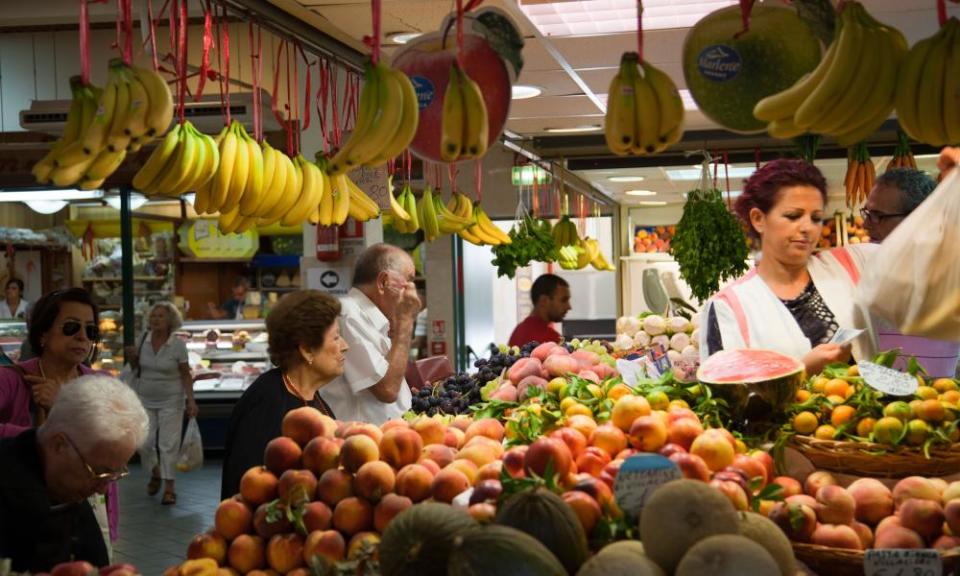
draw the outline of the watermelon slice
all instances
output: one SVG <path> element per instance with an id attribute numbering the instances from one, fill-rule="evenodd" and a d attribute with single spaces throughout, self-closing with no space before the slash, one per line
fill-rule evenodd
<path id="1" fill-rule="evenodd" d="M 698 378 L 701 382 L 716 384 L 744 384 L 765 382 L 790 377 L 802 372 L 805 368 L 803 363 L 796 359 L 774 351 L 759 349 L 741 349 L 739 350 L 724 350 L 714 354 L 702 363 L 698 371 Z"/>

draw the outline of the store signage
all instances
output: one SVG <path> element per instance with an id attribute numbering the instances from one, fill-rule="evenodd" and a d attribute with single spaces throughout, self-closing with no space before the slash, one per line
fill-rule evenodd
<path id="1" fill-rule="evenodd" d="M 349 175 L 350 179 L 374 201 L 381 209 L 385 209 L 389 208 L 390 204 L 388 196 L 389 192 L 388 187 L 388 176 L 386 164 L 382 164 L 376 167 L 361 167 L 350 172 Z"/>
<path id="2" fill-rule="evenodd" d="M 930 549 L 870 549 L 865 551 L 864 564 L 864 576 L 943 576 L 942 560 L 939 551 Z"/>
<path id="3" fill-rule="evenodd" d="M 417 95 L 418 103 L 418 107 L 421 111 L 428 107 L 433 101 L 435 97 L 435 87 L 431 80 L 423 76 L 414 75 L 410 77 L 411 82 L 414 86 Z"/>
<path id="4" fill-rule="evenodd" d="M 639 454 L 627 458 L 621 466 L 617 475 L 614 489 L 616 501 L 619 507 L 630 516 L 635 518 L 639 517 L 646 502 L 656 489 L 663 484 L 682 477 L 677 466 L 666 457 L 656 454 Z"/>
<path id="5" fill-rule="evenodd" d="M 352 281 L 352 269 L 350 266 L 330 265 L 322 265 L 309 268 L 306 271 L 306 288 L 318 290 L 337 296 L 343 296 L 347 294 L 350 288 Z"/>
<path id="6" fill-rule="evenodd" d="M 219 229 L 217 221 L 210 219 L 197 219 L 179 228 L 179 247 L 184 254 L 194 258 L 215 260 L 219 259 L 252 258 L 259 249 L 259 236 L 256 230 L 252 229 L 242 233 L 223 234 Z"/>
<path id="7" fill-rule="evenodd" d="M 742 58 L 733 47 L 718 44 L 705 47 L 698 56 L 698 68 L 703 77 L 716 82 L 723 82 L 728 81 L 736 77 L 742 69 Z"/>
<path id="8" fill-rule="evenodd" d="M 915 376 L 903 373 L 893 369 L 866 361 L 860 361 L 859 366 L 860 375 L 869 386 L 883 393 L 898 396 L 911 396 L 916 393 L 919 383 Z"/>
<path id="9" fill-rule="evenodd" d="M 434 338 L 444 338 L 446 333 L 445 324 L 445 320 L 434 320 L 432 324 L 432 333 Z"/>
<path id="10" fill-rule="evenodd" d="M 446 342 L 442 341 L 435 341 L 431 343 L 430 351 L 432 356 L 438 356 L 446 354 Z"/>

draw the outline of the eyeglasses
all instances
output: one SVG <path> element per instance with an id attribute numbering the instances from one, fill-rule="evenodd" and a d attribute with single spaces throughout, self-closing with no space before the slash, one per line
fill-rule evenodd
<path id="1" fill-rule="evenodd" d="M 860 213 L 864 220 L 871 221 L 877 223 L 881 223 L 885 220 L 890 218 L 905 217 L 909 215 L 908 213 L 898 213 L 888 214 L 864 208 L 860 208 Z"/>
<path id="2" fill-rule="evenodd" d="M 78 321 L 74 320 L 67 320 L 61 324 L 62 335 L 70 337 L 77 335 L 81 329 L 84 329 L 87 339 L 94 341 L 98 341 L 100 334 L 98 326 L 94 324 L 87 324 L 85 325 Z"/>
<path id="3" fill-rule="evenodd" d="M 97 483 L 117 481 L 127 476 L 129 473 L 127 466 L 123 466 L 119 471 L 96 472 L 88 463 L 74 442 L 65 434 L 63 434 L 64 437 L 78 455 L 91 476 Z"/>

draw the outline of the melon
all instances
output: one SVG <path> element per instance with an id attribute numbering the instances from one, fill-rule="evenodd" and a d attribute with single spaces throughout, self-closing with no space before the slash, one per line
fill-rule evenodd
<path id="1" fill-rule="evenodd" d="M 512 576 L 566 576 L 567 572 L 558 559 L 540 542 L 528 534 L 510 527 L 494 525 L 489 525 L 467 530 L 455 537 L 453 547 L 447 564 L 436 568 L 446 568 L 446 573 L 450 576 L 491 576 L 508 574 Z"/>
<path id="2" fill-rule="evenodd" d="M 447 561 L 457 535 L 478 525 L 467 513 L 444 504 L 432 503 L 422 503 L 411 507 L 397 515 L 387 526 L 382 536 L 379 548 L 380 565 L 383 576 L 441 576 L 446 574 Z"/>
<path id="3" fill-rule="evenodd" d="M 812 71 L 821 61 L 821 45 L 810 27 L 800 19 L 794 9 L 757 4 L 753 7 L 749 32 L 736 36 L 742 29 L 741 10 L 736 4 L 716 11 L 703 18 L 689 30 L 684 43 L 682 60 L 686 85 L 701 111 L 709 118 L 729 130 L 741 133 L 755 133 L 766 129 L 766 123 L 753 117 L 753 108 L 759 100 L 789 88 L 803 75 Z"/>
<path id="4" fill-rule="evenodd" d="M 739 533 L 739 520 L 733 504 L 718 490 L 703 482 L 687 479 L 681 479 L 666 483 L 656 490 L 645 504 L 640 519 L 640 536 L 647 556 L 668 573 L 672 574 L 683 556 L 694 544 L 707 537 L 725 534 L 735 535 Z"/>
<path id="5" fill-rule="evenodd" d="M 775 351 L 759 349 L 742 349 L 738 350 L 723 350 L 711 356 L 700 365 L 696 375 L 700 381 L 710 386 L 712 392 L 727 402 L 734 418 L 750 420 L 759 419 L 781 412 L 795 397 L 797 390 L 802 383 L 805 367 L 802 361 Z"/>
<path id="6" fill-rule="evenodd" d="M 523 531 L 536 539 L 554 553 L 570 574 L 574 574 L 590 555 L 585 532 L 575 512 L 561 497 L 546 489 L 540 488 L 516 493 L 500 505 L 496 517 L 496 523 Z"/>
<path id="7" fill-rule="evenodd" d="M 780 573 L 780 569 L 770 553 L 762 546 L 743 536 L 737 535 L 719 535 L 706 538 L 695 545 L 686 553 L 674 572 L 674 576 L 718 576 L 775 575 Z"/>
<path id="8" fill-rule="evenodd" d="M 665 574 L 662 569 L 645 555 L 643 546 L 641 542 L 625 540 L 613 543 L 603 548 L 599 553 L 588 560 L 577 573 L 577 576 L 664 576 Z"/>
<path id="9" fill-rule="evenodd" d="M 797 572 L 795 557 L 790 541 L 774 522 L 763 515 L 751 512 L 740 512 L 740 534 L 762 546 L 774 559 L 780 568 L 781 576 L 794 576 Z"/>

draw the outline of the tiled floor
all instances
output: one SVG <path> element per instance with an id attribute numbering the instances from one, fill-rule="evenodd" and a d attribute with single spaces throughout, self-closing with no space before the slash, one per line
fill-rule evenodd
<path id="1" fill-rule="evenodd" d="M 160 504 L 162 492 L 152 497 L 145 494 L 149 474 L 143 471 L 138 464 L 131 464 L 131 474 L 120 482 L 120 515 L 119 540 L 114 543 L 114 562 L 128 562 L 136 565 L 144 576 L 160 576 L 165 569 L 184 560 L 188 543 L 197 534 L 213 526 L 214 514 L 219 503 L 221 460 L 205 461 L 204 468 L 177 475 L 176 486 L 179 501 L 173 506 L 164 506 Z"/>

